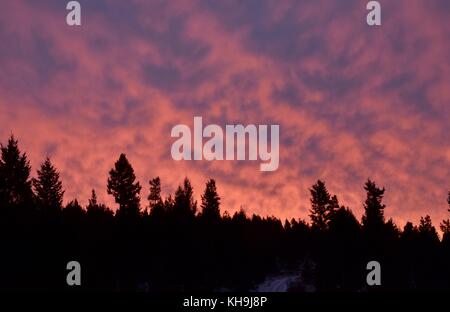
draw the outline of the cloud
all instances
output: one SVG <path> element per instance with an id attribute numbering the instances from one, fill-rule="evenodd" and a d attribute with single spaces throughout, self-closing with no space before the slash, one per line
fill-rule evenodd
<path id="1" fill-rule="evenodd" d="M 224 210 L 234 211 L 242 205 L 249 212 L 288 218 L 297 217 L 308 218 L 309 188 L 318 178 L 326 180 L 331 192 L 360 216 L 365 195 L 362 187 L 368 176 L 386 187 L 386 214 L 402 224 L 407 220 L 418 222 L 420 215 L 430 214 L 435 222 L 445 217 L 450 163 L 449 123 L 450 81 L 448 4 L 444 1 L 402 1 L 382 3 L 383 23 L 379 29 L 370 29 L 365 23 L 366 7 L 359 1 L 232 1 L 82 1 L 82 26 L 74 29 L 65 25 L 65 8 L 60 1 L 17 1 L 5 3 L 0 21 L 0 94 L 0 140 L 4 142 L 11 131 L 15 133 L 36 169 L 45 156 L 50 155 L 62 173 L 67 200 L 77 197 L 85 204 L 92 188 L 96 188 L 101 200 L 116 206 L 105 190 L 107 174 L 120 153 L 126 152 L 145 191 L 148 179 L 161 175 L 164 194 L 172 193 L 185 176 L 191 177 L 198 199 L 207 178 L 216 177 Z M 228 124 L 280 124 L 280 168 L 274 173 L 261 173 L 256 162 L 174 162 L 170 156 L 170 128 L 179 123 L 192 124 L 193 116 L 202 116 L 205 123 Z"/>

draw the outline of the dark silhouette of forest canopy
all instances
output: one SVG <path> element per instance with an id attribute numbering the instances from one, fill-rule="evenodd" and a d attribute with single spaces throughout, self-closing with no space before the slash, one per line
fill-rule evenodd
<path id="1" fill-rule="evenodd" d="M 11 135 L 5 146 L 1 144 L 0 173 L 0 290 L 134 291 L 199 291 L 252 290 L 268 276 L 282 272 L 300 272 L 297 279 L 290 287 L 290 291 L 307 291 L 307 285 L 313 285 L 316 291 L 444 290 L 450 290 L 450 218 L 438 224 L 443 236 L 441 240 L 429 215 L 423 216 L 418 225 L 408 222 L 401 230 L 392 219 L 386 220 L 385 213 L 389 209 L 383 201 L 386 190 L 368 178 L 364 186 L 366 197 L 361 222 L 356 218 L 350 208 L 340 205 L 338 198 L 328 190 L 325 181 L 319 180 L 310 188 L 310 222 L 301 219 L 281 220 L 272 216 L 249 215 L 242 209 L 232 214 L 221 210 L 221 199 L 214 179 L 207 180 L 199 203 L 195 200 L 193 188 L 189 179 L 185 178 L 173 194 L 163 198 L 161 191 L 162 180 L 158 177 L 152 178 L 145 187 L 138 182 L 133 168 L 125 154 L 121 154 L 109 172 L 105 188 L 119 206 L 116 211 L 99 202 L 94 189 L 85 208 L 75 198 L 63 206 L 64 190 L 59 171 L 48 156 L 36 171 L 36 178 L 31 178 L 32 169 L 26 154 L 19 149 L 18 141 Z M 382 265 L 382 286 L 370 287 L 366 284 L 366 264 L 374 259 Z M 66 264 L 73 260 L 79 261 L 82 268 L 82 285 L 74 288 L 66 284 Z M 446 199 L 450 213 L 450 190 Z"/>

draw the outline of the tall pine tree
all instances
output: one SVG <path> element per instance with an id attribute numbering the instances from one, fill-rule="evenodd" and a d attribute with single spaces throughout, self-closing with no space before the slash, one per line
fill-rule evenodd
<path id="1" fill-rule="evenodd" d="M 92 189 L 91 193 L 91 197 L 88 201 L 87 211 L 90 207 L 91 209 L 94 208 L 94 209 L 99 206 L 98 205 L 97 197 L 96 193 L 94 189 Z"/>
<path id="2" fill-rule="evenodd" d="M 430 243 L 438 244 L 439 240 L 439 238 L 436 230 L 432 223 L 431 217 L 428 215 L 424 216 L 426 217 L 421 217 L 418 229 L 419 229 L 419 234 L 420 236 L 425 242 Z"/>
<path id="3" fill-rule="evenodd" d="M 209 221 L 215 221 L 220 219 L 220 198 L 217 192 L 216 184 L 214 179 L 207 180 L 206 187 L 204 193 L 201 197 L 202 202 L 201 203 L 202 212 L 201 217 Z"/>
<path id="4" fill-rule="evenodd" d="M 141 187 L 135 176 L 134 170 L 126 157 L 126 155 L 122 153 L 109 173 L 109 177 L 107 183 L 107 192 L 115 198 L 115 202 L 119 205 L 119 209 L 117 212 L 118 216 L 129 217 L 138 217 L 140 214 L 140 195 Z"/>
<path id="5" fill-rule="evenodd" d="M 384 212 L 385 205 L 382 202 L 385 190 L 384 188 L 378 188 L 374 181 L 369 180 L 365 184 L 364 188 L 367 193 L 367 195 L 364 206 L 365 211 L 362 220 L 362 225 L 364 230 L 371 235 L 376 235 L 380 234 L 383 229 L 385 223 Z"/>
<path id="6" fill-rule="evenodd" d="M 328 224 L 332 217 L 334 212 L 339 208 L 338 200 L 336 196 L 331 197 L 324 182 L 319 179 L 312 187 L 310 190 L 311 196 L 311 204 L 310 215 L 312 227 L 317 230 L 322 231 L 327 230 Z"/>
<path id="7" fill-rule="evenodd" d="M 450 191 L 448 191 L 447 203 L 448 205 L 448 212 L 450 212 Z"/>
<path id="8" fill-rule="evenodd" d="M 443 237 L 446 241 L 450 240 L 450 219 L 448 218 L 444 220 L 443 220 L 441 224 L 440 223 L 440 228 L 443 233 L 444 236 Z M 448 207 L 449 207 L 448 212 L 450 212 L 450 192 L 449 190 L 447 199 Z"/>
<path id="9" fill-rule="evenodd" d="M 50 158 L 48 156 L 37 172 L 37 179 L 33 179 L 33 184 L 35 191 L 37 201 L 41 208 L 50 213 L 60 211 L 62 208 L 62 206 L 64 191 L 62 187 L 62 183 L 60 180 L 60 174 L 56 169 L 51 162 Z"/>
<path id="10" fill-rule="evenodd" d="M 159 177 L 155 177 L 157 178 L 154 178 L 149 181 L 150 187 L 150 192 L 148 198 L 150 210 L 150 215 L 153 217 L 161 217 L 164 213 L 164 204 L 161 195 L 161 182 Z"/>
<path id="11" fill-rule="evenodd" d="M 173 214 L 178 218 L 192 218 L 195 216 L 197 209 L 197 203 L 193 197 L 193 188 L 189 179 L 186 177 L 183 183 L 183 187 L 179 186 L 175 194 L 173 206 Z"/>
<path id="12" fill-rule="evenodd" d="M 27 158 L 26 153 L 21 153 L 18 146 L 18 141 L 11 135 L 6 146 L 0 145 L 1 152 L 0 167 L 0 205 L 22 205 L 31 203 L 33 197 L 32 188 L 32 184 L 30 176 L 31 167 Z"/>

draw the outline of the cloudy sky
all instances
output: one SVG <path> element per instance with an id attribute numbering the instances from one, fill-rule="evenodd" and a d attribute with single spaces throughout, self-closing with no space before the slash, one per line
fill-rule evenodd
<path id="1" fill-rule="evenodd" d="M 82 27 L 66 26 L 66 1 L 34 0 L 7 0 L 0 3 L 0 141 L 5 143 L 11 131 L 18 138 L 22 149 L 28 152 L 34 171 L 46 156 L 50 156 L 61 173 L 68 201 L 76 197 L 85 204 L 91 188 L 96 188 L 100 199 L 114 207 L 113 201 L 106 193 L 107 173 L 122 151 L 127 154 L 143 187 L 142 197 L 146 199 L 149 179 L 158 175 L 162 178 L 164 194 L 172 193 L 185 176 L 191 177 L 198 197 L 207 178 L 216 178 L 223 203 L 222 210 L 234 211 L 242 205 L 248 212 L 289 218 L 308 217 L 309 187 L 319 178 L 327 182 L 330 192 L 334 193 L 360 217 L 364 198 L 363 184 L 369 177 L 386 188 L 386 214 L 402 226 L 407 219 L 417 223 L 421 215 L 430 214 L 435 223 L 446 216 L 446 194 L 450 187 L 450 39 L 450 2 L 439 0 L 382 1 L 382 27 L 371 28 L 366 25 L 366 1 L 295 0 L 195 1 L 146 1 L 98 0 L 80 1 L 82 9 Z M 280 166 L 276 172 L 259 172 L 259 162 L 207 161 L 173 161 L 170 154 L 172 126 L 180 123 L 192 125 L 194 116 L 202 116 L 204 124 L 280 124 Z"/>

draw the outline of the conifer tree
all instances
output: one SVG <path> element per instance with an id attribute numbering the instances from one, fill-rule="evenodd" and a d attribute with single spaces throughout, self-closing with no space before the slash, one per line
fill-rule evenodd
<path id="1" fill-rule="evenodd" d="M 450 244 L 450 219 L 448 218 L 444 220 L 443 220 L 441 224 L 440 223 L 440 228 L 443 233 L 443 237 L 442 241 L 445 245 L 449 246 Z M 449 207 L 448 212 L 450 212 L 450 192 L 449 190 L 448 195 L 447 202 Z"/>
<path id="2" fill-rule="evenodd" d="M 150 210 L 150 215 L 154 217 L 159 217 L 163 215 L 164 211 L 164 204 L 161 195 L 161 184 L 160 179 L 161 178 L 157 177 L 153 179 L 152 178 L 149 182 L 150 186 L 150 192 L 148 197 Z"/>
<path id="3" fill-rule="evenodd" d="M 141 188 L 140 183 L 136 181 L 136 177 L 134 171 L 125 154 L 121 154 L 114 166 L 110 171 L 107 183 L 107 192 L 115 198 L 115 202 L 119 205 L 119 209 L 117 212 L 118 216 L 137 217 L 140 215 L 140 195 Z"/>
<path id="4" fill-rule="evenodd" d="M 333 235 L 338 238 L 345 238 L 351 240 L 356 239 L 360 230 L 360 225 L 353 213 L 349 208 L 343 206 L 335 211 L 333 218 L 330 220 L 329 225 L 330 230 Z"/>
<path id="5" fill-rule="evenodd" d="M 365 201 L 364 208 L 365 212 L 362 218 L 362 223 L 363 229 L 367 232 L 375 235 L 381 232 L 385 223 L 384 212 L 385 205 L 382 202 L 385 190 L 384 188 L 378 188 L 376 184 L 369 179 L 365 184 L 364 188 L 367 192 L 367 196 Z"/>
<path id="6" fill-rule="evenodd" d="M 339 208 L 339 203 L 336 195 L 331 196 L 324 182 L 319 179 L 312 187 L 310 190 L 311 196 L 311 204 L 310 215 L 312 227 L 318 230 L 323 231 L 327 229 L 328 224 L 332 217 L 334 212 Z"/>
<path id="7" fill-rule="evenodd" d="M 11 135 L 6 146 L 0 145 L 1 152 L 0 165 L 0 203 L 11 205 L 21 205 L 31 203 L 33 197 L 32 188 L 32 183 L 30 176 L 31 167 L 27 158 L 26 153 L 21 153 L 18 146 L 18 141 Z"/>
<path id="8" fill-rule="evenodd" d="M 206 187 L 204 193 L 201 197 L 202 201 L 201 204 L 202 212 L 201 216 L 208 220 L 220 220 L 220 198 L 217 192 L 216 184 L 214 179 L 207 180 Z"/>
<path id="9" fill-rule="evenodd" d="M 99 206 L 98 205 L 97 196 L 95 191 L 93 188 L 91 192 L 91 197 L 88 201 L 88 205 L 87 208 L 91 207 L 91 208 Z"/>
<path id="10" fill-rule="evenodd" d="M 35 191 L 37 201 L 41 208 L 45 209 L 49 212 L 56 212 L 61 210 L 62 206 L 64 191 L 62 187 L 62 183 L 60 179 L 60 175 L 56 168 L 53 165 L 50 159 L 48 156 L 37 172 L 37 179 L 33 179 L 33 184 Z"/>
<path id="11" fill-rule="evenodd" d="M 412 222 L 407 222 L 404 227 L 403 231 L 401 234 L 401 239 L 409 243 L 413 242 L 417 239 L 419 231 L 416 225 L 415 227 Z"/>
<path id="12" fill-rule="evenodd" d="M 420 237 L 428 242 L 438 243 L 439 239 L 439 238 L 436 230 L 432 223 L 431 217 L 428 215 L 424 216 L 426 217 L 421 217 L 418 229 L 419 229 L 419 233 Z"/>
<path id="13" fill-rule="evenodd" d="M 163 205 L 164 212 L 165 211 L 169 213 L 172 213 L 174 208 L 174 200 L 171 194 L 169 194 L 169 196 L 165 198 Z"/>
<path id="14" fill-rule="evenodd" d="M 440 225 L 440 228 L 444 235 L 449 235 L 450 233 L 450 219 L 445 219 L 445 221 L 444 219 Z"/>
<path id="15" fill-rule="evenodd" d="M 92 216 L 95 218 L 100 217 L 104 215 L 112 216 L 113 212 L 107 207 L 103 204 L 98 203 L 96 192 L 93 188 L 91 192 L 91 197 L 88 201 L 88 205 L 86 207 L 86 211 L 88 216 Z"/>
<path id="16" fill-rule="evenodd" d="M 441 230 L 444 234 L 444 236 L 449 235 L 450 235 L 450 219 L 448 218 L 444 220 L 443 220 L 441 224 L 440 223 L 440 228 Z M 449 207 L 448 212 L 450 212 L 450 192 L 449 190 L 448 195 L 447 202 Z"/>
<path id="17" fill-rule="evenodd" d="M 80 224 L 80 223 L 86 212 L 81 206 L 76 198 L 67 204 L 63 210 L 63 215 L 66 219 L 71 221 Z"/>
<path id="18" fill-rule="evenodd" d="M 447 202 L 449 207 L 448 211 L 450 212 L 450 192 L 449 190 L 448 195 Z"/>
<path id="19" fill-rule="evenodd" d="M 196 213 L 197 209 L 197 203 L 193 197 L 193 189 L 189 179 L 185 178 L 183 183 L 183 187 L 179 186 L 175 194 L 173 212 L 177 217 L 185 218 L 194 217 Z"/>

